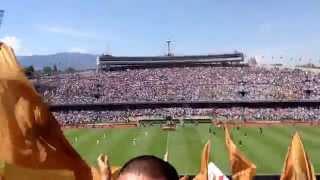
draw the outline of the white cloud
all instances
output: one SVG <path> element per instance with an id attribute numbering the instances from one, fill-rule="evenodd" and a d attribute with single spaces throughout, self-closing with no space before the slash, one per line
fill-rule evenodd
<path id="1" fill-rule="evenodd" d="M 14 36 L 6 36 L 2 38 L 1 37 L 1 41 L 5 43 L 9 46 L 15 50 L 15 52 L 19 52 L 22 48 L 21 41 L 20 39 Z"/>
<path id="2" fill-rule="evenodd" d="M 43 31 L 49 32 L 52 33 L 60 34 L 68 36 L 76 37 L 89 38 L 95 38 L 98 36 L 95 33 L 91 32 L 86 32 L 70 27 L 60 26 L 38 25 L 37 28 Z"/>
<path id="3" fill-rule="evenodd" d="M 6 36 L 2 38 L 0 38 L 0 41 L 5 43 L 13 49 L 16 55 L 32 55 L 32 53 L 28 50 L 29 49 L 24 47 L 21 39 L 15 36 Z"/>
<path id="4" fill-rule="evenodd" d="M 88 50 L 83 48 L 71 48 L 69 51 L 69 52 L 73 52 L 84 53 L 88 53 Z"/>

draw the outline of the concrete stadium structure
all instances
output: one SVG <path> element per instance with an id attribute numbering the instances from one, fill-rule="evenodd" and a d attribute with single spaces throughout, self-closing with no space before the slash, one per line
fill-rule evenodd
<path id="1" fill-rule="evenodd" d="M 239 65 L 244 62 L 244 57 L 243 53 L 236 52 L 234 53 L 226 54 L 204 55 L 199 55 L 177 56 L 120 56 L 102 55 L 97 57 L 97 71 L 104 70 L 111 70 L 119 68 L 140 68 L 165 67 L 186 66 L 209 65 Z"/>
<path id="2" fill-rule="evenodd" d="M 262 101 L 256 100 L 257 101 L 249 100 L 243 100 L 241 101 L 177 101 L 155 102 L 137 102 L 127 103 L 129 102 L 121 103 L 115 103 L 93 104 L 50 104 L 50 110 L 54 112 L 65 111 L 75 111 L 73 110 L 80 111 L 78 110 L 87 111 L 93 110 L 98 111 L 102 111 L 106 110 L 110 111 L 140 109 L 144 109 L 151 108 L 149 109 L 162 108 L 200 108 L 198 109 L 205 108 L 230 108 L 234 107 L 249 108 L 288 108 L 301 107 L 316 108 L 320 107 L 320 100 L 288 100 L 284 101 L 284 100 L 279 101 L 269 100 L 260 100 Z"/>

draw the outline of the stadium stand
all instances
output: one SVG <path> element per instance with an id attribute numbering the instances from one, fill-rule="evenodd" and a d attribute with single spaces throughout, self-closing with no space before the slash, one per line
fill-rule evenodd
<path id="1" fill-rule="evenodd" d="M 198 67 L 178 67 L 131 69 L 124 71 L 112 71 L 95 73 L 91 71 L 71 74 L 59 74 L 34 80 L 37 89 L 52 106 L 52 111 L 62 111 L 54 113 L 60 118 L 68 122 L 73 122 L 77 119 L 82 122 L 86 119 L 93 121 L 118 121 L 123 122 L 132 117 L 147 116 L 151 114 L 158 116 L 188 117 L 193 115 L 212 116 L 216 119 L 240 119 L 263 120 L 273 119 L 280 120 L 315 120 L 319 117 L 320 83 L 320 77 L 318 73 L 297 69 L 261 67 L 257 66 L 234 67 L 224 66 L 220 67 L 204 66 Z"/>
<path id="2" fill-rule="evenodd" d="M 39 92 L 44 95 L 47 101 L 52 104 L 86 104 L 95 103 L 146 102 L 185 101 L 250 100 L 301 100 L 305 99 L 316 100 L 320 98 L 320 78 L 319 74 L 295 69 L 269 69 L 261 67 L 191 67 L 177 68 L 173 67 L 171 68 L 143 69 L 112 72 L 63 74 L 39 79 L 36 82 Z M 243 89 L 247 92 L 243 96 L 239 95 Z M 313 80 L 309 82 L 305 81 L 307 77 Z"/>
<path id="3" fill-rule="evenodd" d="M 204 55 L 200 55 L 178 56 L 138 56 L 134 57 L 118 56 L 104 55 L 97 57 L 97 71 L 102 70 L 110 70 L 120 68 L 131 68 L 136 67 L 134 68 L 144 67 L 142 68 L 149 67 L 163 67 L 186 66 L 218 64 L 228 64 L 230 65 L 242 63 L 244 59 L 243 53 L 234 52 L 236 53 L 228 54 Z"/>

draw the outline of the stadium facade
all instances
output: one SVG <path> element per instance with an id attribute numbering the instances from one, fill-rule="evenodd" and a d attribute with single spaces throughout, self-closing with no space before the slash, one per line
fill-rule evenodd
<path id="1" fill-rule="evenodd" d="M 222 65 L 220 64 L 229 65 L 238 65 L 244 62 L 244 57 L 243 53 L 237 52 L 233 53 L 225 54 L 203 55 L 197 55 L 175 56 L 122 56 L 102 55 L 97 57 L 97 71 L 104 70 L 110 70 L 122 68 L 134 68 L 145 67 L 143 68 L 150 67 L 148 68 L 157 67 L 164 67 L 187 66 L 211 65 Z"/>

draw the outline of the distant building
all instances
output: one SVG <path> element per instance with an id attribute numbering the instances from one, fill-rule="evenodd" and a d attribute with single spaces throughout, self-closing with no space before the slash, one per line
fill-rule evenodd
<path id="1" fill-rule="evenodd" d="M 255 57 L 250 57 L 248 60 L 248 65 L 252 66 L 256 66 L 258 64 L 257 61 Z"/>

